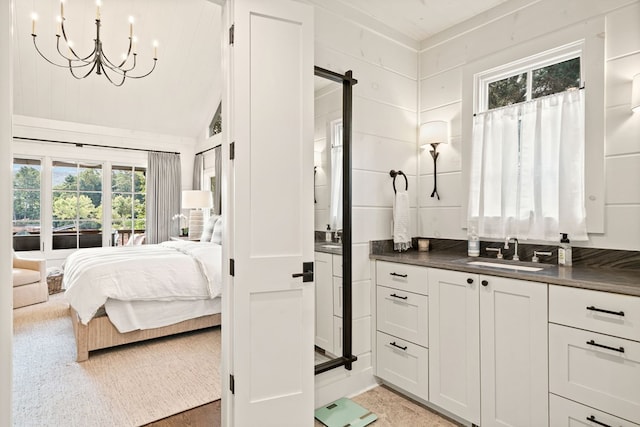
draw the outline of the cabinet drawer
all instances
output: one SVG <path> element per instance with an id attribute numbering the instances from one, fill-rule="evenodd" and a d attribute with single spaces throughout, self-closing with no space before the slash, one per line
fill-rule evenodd
<path id="1" fill-rule="evenodd" d="M 377 329 L 384 332 L 422 346 L 428 346 L 428 300 L 427 296 L 387 287 L 382 286 L 378 286 L 376 298 L 377 316 Z"/>
<path id="2" fill-rule="evenodd" d="M 352 318 L 355 319 L 365 316 L 371 316 L 371 282 L 368 280 L 364 281 L 352 282 Z M 340 277 L 333 277 L 333 302 L 334 316 L 343 317 L 343 279 Z"/>
<path id="3" fill-rule="evenodd" d="M 551 322 L 593 331 L 628 339 L 640 341 L 640 297 L 617 294 L 583 289 L 552 285 L 549 289 L 549 318 Z"/>
<path id="4" fill-rule="evenodd" d="M 422 267 L 404 264 L 395 263 L 380 261 L 376 261 L 376 270 L 377 284 L 425 295 L 428 293 L 427 271 L 427 267 Z"/>
<path id="5" fill-rule="evenodd" d="M 640 423 L 640 343 L 610 336 L 553 324 L 549 324 L 549 390 L 553 393 L 598 409 L 636 423 Z"/>
<path id="6" fill-rule="evenodd" d="M 594 409 L 552 394 L 549 395 L 550 412 L 550 426 L 557 427 L 572 427 L 583 426 L 588 427 L 599 426 L 622 427 L 639 427 L 638 425 Z"/>
<path id="7" fill-rule="evenodd" d="M 377 374 L 380 378 L 409 392 L 428 401 L 428 349 L 383 333 L 377 332 Z"/>

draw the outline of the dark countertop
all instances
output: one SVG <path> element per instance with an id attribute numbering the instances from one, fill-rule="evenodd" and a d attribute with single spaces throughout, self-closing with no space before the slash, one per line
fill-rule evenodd
<path id="1" fill-rule="evenodd" d="M 446 251 L 420 252 L 411 250 L 403 253 L 395 252 L 386 252 L 379 254 L 371 254 L 369 259 L 393 262 L 465 272 L 541 282 L 558 285 L 589 289 L 636 296 L 640 296 L 640 271 L 625 269 L 612 269 L 576 266 L 569 267 L 550 264 L 525 262 L 517 262 L 509 260 L 498 260 L 494 258 L 480 257 L 466 257 L 458 252 Z M 516 265 L 536 267 L 543 267 L 542 271 L 525 271 L 492 267 L 469 265 L 471 261 L 491 262 L 509 265 Z"/>
<path id="2" fill-rule="evenodd" d="M 338 255 L 342 255 L 342 245 L 339 243 L 329 242 L 319 241 L 321 242 L 315 241 L 315 251 L 320 252 Z"/>

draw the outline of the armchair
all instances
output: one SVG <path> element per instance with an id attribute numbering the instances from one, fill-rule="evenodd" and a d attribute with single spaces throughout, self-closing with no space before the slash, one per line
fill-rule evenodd
<path id="1" fill-rule="evenodd" d="M 48 288 L 46 280 L 46 260 L 29 259 L 19 258 L 14 251 L 13 256 L 13 276 L 12 280 L 13 292 L 13 305 L 14 309 L 28 305 L 44 302 L 48 300 Z"/>

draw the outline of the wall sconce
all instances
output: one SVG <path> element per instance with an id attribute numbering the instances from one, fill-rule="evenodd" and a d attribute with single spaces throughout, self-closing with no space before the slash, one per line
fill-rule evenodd
<path id="1" fill-rule="evenodd" d="M 189 216 L 189 233 L 188 231 L 189 240 L 198 240 L 202 234 L 204 223 L 204 218 L 203 209 L 210 209 L 213 205 L 212 191 L 188 190 L 184 190 L 182 193 L 182 209 L 191 209 Z"/>
<path id="2" fill-rule="evenodd" d="M 640 112 L 640 73 L 634 76 L 632 82 L 632 89 L 631 106 L 632 112 Z"/>
<path id="3" fill-rule="evenodd" d="M 434 187 L 430 197 L 436 196 L 439 201 L 440 199 L 437 189 L 437 159 L 439 155 L 437 151 L 437 146 L 442 143 L 446 144 L 448 141 L 448 123 L 445 121 L 430 121 L 432 122 L 427 122 L 421 125 L 420 130 L 420 135 L 419 140 L 421 148 L 425 149 L 431 146 L 430 153 L 433 159 L 434 165 Z"/>

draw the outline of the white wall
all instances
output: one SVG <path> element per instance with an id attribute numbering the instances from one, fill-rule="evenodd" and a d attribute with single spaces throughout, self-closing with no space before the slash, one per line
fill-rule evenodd
<path id="1" fill-rule="evenodd" d="M 11 254 L 11 230 L 8 225 L 12 221 L 11 186 L 7 184 L 12 180 L 11 145 L 11 114 L 12 110 L 11 61 L 11 37 L 12 29 L 11 8 L 12 2 L 3 0 L 0 5 L 0 49 L 0 181 L 4 184 L 0 186 L 0 229 L 0 285 L 0 341 L 0 426 L 12 426 L 12 372 L 13 298 L 13 290 L 11 286 L 7 286 L 12 280 L 11 271 L 12 265 Z"/>
<path id="2" fill-rule="evenodd" d="M 351 70 L 358 81 L 353 90 L 353 137 L 352 160 L 353 181 L 352 185 L 353 229 L 353 285 L 372 289 L 369 255 L 369 240 L 392 239 L 392 203 L 393 197 L 392 178 L 388 175 L 391 169 L 404 171 L 409 178 L 409 191 L 411 199 L 411 216 L 415 219 L 417 210 L 416 197 L 416 157 L 417 79 L 417 50 L 398 43 L 380 34 L 316 6 L 315 11 L 315 65 L 341 73 Z M 358 355 L 353 371 L 335 369 L 316 377 L 316 407 L 341 397 L 355 394 L 374 383 L 370 348 Z M 417 229 L 415 220 L 411 224 L 410 235 L 416 235 Z"/>
<path id="3" fill-rule="evenodd" d="M 640 3 L 636 0 L 587 1 L 565 0 L 543 0 L 518 9 L 518 2 L 511 2 L 424 41 L 420 55 L 420 122 L 437 119 L 449 120 L 451 128 L 451 145 L 440 147 L 441 155 L 438 165 L 438 187 L 441 197 L 440 202 L 428 197 L 433 184 L 433 161 L 427 152 L 420 153 L 419 231 L 420 235 L 448 238 L 465 238 L 466 198 L 465 154 L 469 141 L 473 95 L 469 78 L 470 70 L 501 65 L 500 61 L 518 55 L 527 56 L 536 50 L 552 47 L 578 35 L 587 41 L 586 65 L 587 115 L 587 210 L 590 223 L 590 240 L 575 245 L 605 248 L 635 250 L 640 249 L 640 191 L 638 187 L 640 164 L 640 114 L 632 115 L 629 108 L 632 76 L 640 71 Z M 602 170 L 601 176 L 593 172 L 597 167 Z"/>

